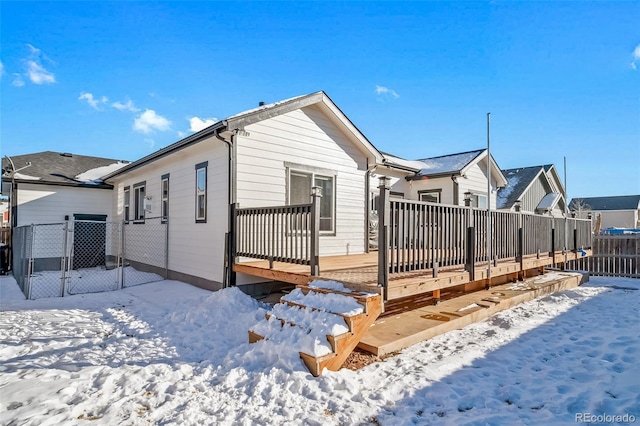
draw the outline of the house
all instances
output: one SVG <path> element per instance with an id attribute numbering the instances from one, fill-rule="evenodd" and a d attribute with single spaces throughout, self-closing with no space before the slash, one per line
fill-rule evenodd
<path id="1" fill-rule="evenodd" d="M 569 204 L 569 208 L 574 216 L 584 218 L 590 215 L 595 219 L 600 218 L 600 224 L 599 229 L 618 228 L 640 228 L 640 195 L 629 195 L 625 196 L 617 196 L 574 198 Z"/>
<path id="2" fill-rule="evenodd" d="M 168 225 L 168 278 L 182 280 L 211 290 L 224 287 L 228 268 L 227 250 L 230 225 L 230 207 L 243 208 L 304 204 L 310 202 L 312 187 L 320 187 L 322 191 L 319 212 L 319 249 L 322 256 L 361 253 L 367 252 L 367 213 L 370 173 L 378 165 L 384 165 L 384 157 L 355 126 L 325 93 L 320 91 L 252 109 L 219 121 L 205 129 L 104 176 L 104 180 L 114 187 L 112 216 L 139 227 L 151 217 L 167 219 Z M 258 280 L 238 273 L 237 284 L 249 284 Z"/>
<path id="3" fill-rule="evenodd" d="M 31 224 L 59 223 L 71 218 L 90 218 L 107 220 L 111 214 L 112 186 L 101 181 L 98 177 L 127 164 L 119 160 L 48 151 L 2 158 L 2 192 L 9 196 L 11 224 L 14 227 Z"/>
<path id="4" fill-rule="evenodd" d="M 389 155 L 385 156 L 385 166 L 396 170 L 396 175 L 391 184 L 391 196 L 394 197 L 453 205 L 465 205 L 465 201 L 473 207 L 487 208 L 487 199 L 488 180 L 491 180 L 491 205 L 496 207 L 496 189 L 507 185 L 507 181 L 500 169 L 492 157 L 488 160 L 488 152 L 485 148 L 471 151 L 427 158 L 412 161 Z M 487 177 L 487 160 L 490 161 L 490 178 Z M 405 169 L 401 179 L 396 176 L 401 169 Z M 384 170 L 383 174 L 389 174 L 388 170 Z"/>
<path id="5" fill-rule="evenodd" d="M 498 189 L 497 208 L 502 210 L 515 211 L 519 209 L 524 212 L 562 217 L 565 213 L 566 205 L 564 189 L 555 166 L 548 165 L 525 167 L 502 170 L 508 181 L 508 186 Z"/>

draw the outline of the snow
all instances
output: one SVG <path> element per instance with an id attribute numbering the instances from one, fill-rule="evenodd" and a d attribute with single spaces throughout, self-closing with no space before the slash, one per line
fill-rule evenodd
<path id="1" fill-rule="evenodd" d="M 508 183 L 507 186 L 499 189 L 497 193 L 497 201 L 496 201 L 498 208 L 506 207 L 507 200 L 513 191 L 520 181 L 520 176 L 516 173 L 514 173 L 505 175 Z"/>
<path id="2" fill-rule="evenodd" d="M 310 292 L 305 295 L 301 289 L 297 288 L 281 298 L 283 300 L 323 311 L 329 312 L 346 316 L 353 316 L 364 312 L 364 307 L 353 298 L 334 293 L 324 294 L 322 293 Z"/>
<path id="3" fill-rule="evenodd" d="M 545 296 L 499 313 L 489 319 L 412 346 L 397 355 L 357 371 L 340 370 L 313 379 L 292 349 L 269 341 L 247 344 L 247 330 L 263 318 L 268 309 L 234 287 L 213 293 L 175 281 L 163 281 L 112 292 L 25 301 L 12 276 L 0 278 L 0 424 L 42 425 L 81 424 L 93 419 L 95 424 L 178 424 L 265 425 L 298 424 L 321 425 L 356 424 L 405 425 L 422 424 L 575 424 L 576 414 L 640 416 L 640 338 L 636 317 L 640 306 L 640 280 L 592 277 L 590 282 L 578 288 Z"/>
<path id="4" fill-rule="evenodd" d="M 95 168 L 86 171 L 76 176 L 76 180 L 87 183 L 94 184 L 98 184 L 102 183 L 102 177 L 107 175 L 118 170 L 123 167 L 129 164 L 128 162 L 117 162 L 112 164 Z"/>
<path id="5" fill-rule="evenodd" d="M 424 163 L 424 167 L 420 170 L 420 174 L 427 175 L 460 171 L 481 153 L 481 151 L 473 151 L 469 152 L 445 156 L 417 160 Z"/>
<path id="6" fill-rule="evenodd" d="M 350 293 L 353 291 L 343 285 L 345 284 L 332 280 L 314 280 L 309 283 L 309 287 L 313 288 L 324 289 L 339 291 L 345 293 Z"/>
<path id="7" fill-rule="evenodd" d="M 258 107 L 246 110 L 228 117 L 227 120 L 256 112 L 267 109 L 293 101 L 303 97 L 308 96 L 309 95 L 300 95 L 272 103 L 263 105 Z"/>
<path id="8" fill-rule="evenodd" d="M 29 180 L 41 180 L 41 177 L 30 176 L 30 175 L 19 173 L 14 173 L 13 177 L 16 179 Z"/>

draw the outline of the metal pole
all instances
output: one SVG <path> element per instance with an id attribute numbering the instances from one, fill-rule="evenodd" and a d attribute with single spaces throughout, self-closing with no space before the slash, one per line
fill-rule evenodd
<path id="1" fill-rule="evenodd" d="M 64 297 L 65 290 L 66 272 L 66 265 L 68 237 L 68 230 L 69 222 L 68 220 L 64 222 L 63 233 L 63 244 L 61 264 L 61 292 L 59 296 Z"/>
<path id="2" fill-rule="evenodd" d="M 120 254 L 121 262 L 120 289 L 124 288 L 125 274 L 125 261 L 126 251 L 125 246 L 126 242 L 125 238 L 125 234 L 126 218 L 122 220 L 120 225 L 121 229 L 121 243 Z"/>
<path id="3" fill-rule="evenodd" d="M 564 257 L 563 270 L 566 269 L 567 258 L 568 240 L 568 201 L 567 193 L 568 195 L 567 188 L 567 165 L 566 156 L 564 156 L 564 178 L 565 200 L 565 208 L 564 239 Z"/>
<path id="4" fill-rule="evenodd" d="M 491 205 L 491 164 L 490 141 L 490 113 L 487 113 L 487 176 L 488 180 L 487 185 L 488 190 L 487 195 L 487 210 L 488 214 L 487 221 L 487 236 L 486 240 L 487 244 L 487 259 L 488 263 L 487 272 L 487 282 L 486 287 L 490 289 L 491 283 L 491 270 L 492 248 L 492 228 Z"/>
<path id="5" fill-rule="evenodd" d="M 165 266 L 165 280 L 168 280 L 168 276 L 169 248 L 169 219 L 168 214 L 167 214 L 165 222 L 165 260 L 164 258 Z M 162 220 L 161 223 L 162 225 Z"/>

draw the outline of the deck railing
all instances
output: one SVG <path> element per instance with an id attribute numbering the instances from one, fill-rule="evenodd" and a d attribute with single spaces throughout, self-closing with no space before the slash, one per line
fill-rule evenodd
<path id="1" fill-rule="evenodd" d="M 312 275 L 319 275 L 319 211 L 321 195 L 319 189 L 314 188 L 311 203 L 307 204 L 284 206 L 238 208 L 234 205 L 231 206 L 232 228 L 232 237 L 227 244 L 231 244 L 230 249 L 230 258 L 245 257 L 268 260 L 271 268 L 275 261 L 296 264 L 309 265 Z"/>
<path id="2" fill-rule="evenodd" d="M 591 220 L 557 218 L 520 212 L 491 211 L 491 235 L 487 233 L 489 212 L 481 209 L 398 199 L 389 199 L 389 188 L 383 184 L 380 188 L 379 202 L 378 253 L 378 284 L 387 291 L 389 274 L 410 272 L 416 270 L 432 269 L 434 277 L 438 275 L 438 268 L 449 267 L 464 267 L 470 274 L 470 279 L 474 280 L 476 264 L 511 259 L 523 261 L 526 256 L 553 255 L 557 250 L 575 251 L 582 248 L 591 248 Z M 488 259 L 487 238 L 490 238 L 492 257 Z"/>

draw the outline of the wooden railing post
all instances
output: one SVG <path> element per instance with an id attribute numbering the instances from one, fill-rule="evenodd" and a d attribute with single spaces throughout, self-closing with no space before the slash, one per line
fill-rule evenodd
<path id="1" fill-rule="evenodd" d="M 388 238 L 389 204 L 389 196 L 390 190 L 388 177 L 382 176 L 379 180 L 378 221 L 378 286 L 383 288 L 383 300 L 388 301 L 388 281 L 389 277 L 388 256 L 389 249 Z"/>
<path id="2" fill-rule="evenodd" d="M 556 233 L 555 226 L 555 220 L 552 221 L 551 234 L 551 247 L 549 255 L 552 257 L 552 261 L 553 267 L 556 267 L 555 252 L 555 237 Z"/>
<path id="3" fill-rule="evenodd" d="M 475 247 L 476 249 L 475 240 L 475 228 L 472 226 L 468 226 L 466 236 L 466 265 L 465 269 L 469 272 L 469 281 L 475 281 L 475 260 L 476 256 Z"/>
<path id="4" fill-rule="evenodd" d="M 320 217 L 320 205 L 322 194 L 322 189 L 318 186 L 314 186 L 312 189 L 311 223 L 310 238 L 310 267 L 312 276 L 318 276 L 320 272 L 319 267 L 319 239 Z"/>

